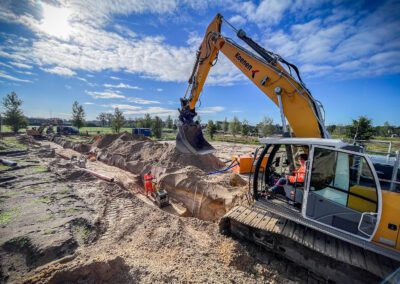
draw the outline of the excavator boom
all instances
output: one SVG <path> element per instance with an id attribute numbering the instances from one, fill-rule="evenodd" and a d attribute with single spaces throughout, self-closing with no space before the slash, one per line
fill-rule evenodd
<path id="1" fill-rule="evenodd" d="M 300 75 L 296 66 L 287 62 L 279 56 L 263 48 L 246 35 L 243 30 L 237 31 L 237 36 L 251 47 L 256 52 L 254 53 L 242 47 L 230 39 L 225 37 L 221 34 L 222 16 L 218 14 L 208 27 L 201 45 L 198 51 L 192 73 L 189 79 L 188 91 L 181 100 L 180 117 L 181 124 L 177 138 L 177 149 L 184 153 L 205 154 L 212 152 L 213 148 L 204 138 L 199 124 L 193 121 L 197 114 L 195 108 L 207 77 L 210 70 L 217 60 L 219 52 L 223 53 L 235 66 L 280 108 L 284 126 L 287 118 L 295 137 L 309 137 L 328 138 L 329 135 L 324 126 L 319 104 L 311 95 L 301 80 Z M 286 65 L 289 70 L 293 70 L 299 76 L 297 81 L 282 65 Z"/>

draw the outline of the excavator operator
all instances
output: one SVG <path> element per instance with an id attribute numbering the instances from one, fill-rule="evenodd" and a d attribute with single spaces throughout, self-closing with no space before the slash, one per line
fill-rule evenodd
<path id="1" fill-rule="evenodd" d="M 298 156 L 298 161 L 300 165 L 293 173 L 293 175 L 289 175 L 278 180 L 273 187 L 269 188 L 268 191 L 269 193 L 286 195 L 283 186 L 289 182 L 290 184 L 299 183 L 304 183 L 305 176 L 306 170 L 306 162 L 308 158 L 308 155 L 303 153 Z"/>

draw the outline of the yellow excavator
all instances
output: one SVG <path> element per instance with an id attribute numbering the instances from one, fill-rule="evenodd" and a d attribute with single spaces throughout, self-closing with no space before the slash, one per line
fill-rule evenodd
<path id="1" fill-rule="evenodd" d="M 208 27 L 198 51 L 186 94 L 181 100 L 179 132 L 176 141 L 177 149 L 183 153 L 202 155 L 211 153 L 215 150 L 204 138 L 200 125 L 193 120 L 197 116 L 195 109 L 208 74 L 221 52 L 250 80 L 279 107 L 284 133 L 283 138 L 261 138 L 262 150 L 254 155 L 255 163 L 254 176 L 250 185 L 252 200 L 247 204 L 232 208 L 220 221 L 221 232 L 250 240 L 306 268 L 325 281 L 363 283 L 372 283 L 380 281 L 399 267 L 400 259 L 400 206 L 399 155 L 388 163 L 383 163 L 364 153 L 363 148 L 337 139 L 331 139 L 324 125 L 322 105 L 314 99 L 302 80 L 298 68 L 278 55 L 261 47 L 241 29 L 237 30 L 218 13 Z M 296 157 L 307 155 L 305 178 L 302 182 L 282 182 L 278 194 L 269 190 L 297 168 Z M 224 21 L 236 32 L 234 33 L 253 50 L 248 50 L 221 34 L 221 26 Z M 291 125 L 289 131 L 286 121 Z"/>

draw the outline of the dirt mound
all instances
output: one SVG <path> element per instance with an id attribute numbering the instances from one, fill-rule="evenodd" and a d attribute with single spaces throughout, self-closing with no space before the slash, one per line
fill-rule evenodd
<path id="1" fill-rule="evenodd" d="M 107 134 L 103 136 L 92 144 L 92 147 L 96 147 L 102 149 L 103 149 L 109 146 L 117 139 L 121 140 L 122 141 L 152 141 L 148 138 L 141 135 L 133 135 L 127 132 L 123 132 L 122 134 Z"/>
<path id="2" fill-rule="evenodd" d="M 145 137 L 136 135 L 132 135 L 128 133 L 124 133 L 117 137 L 107 135 L 97 142 L 97 147 L 101 149 L 99 159 L 108 163 L 131 171 L 138 174 L 141 174 L 148 170 L 149 167 L 156 166 L 161 166 L 165 168 L 182 168 L 188 166 L 192 166 L 200 169 L 206 172 L 221 168 L 224 164 L 216 157 L 212 154 L 197 156 L 189 154 L 183 154 L 176 150 L 174 145 L 153 141 Z"/>
<path id="3" fill-rule="evenodd" d="M 84 143 L 81 143 L 77 144 L 73 146 L 73 150 L 74 150 L 81 153 L 88 153 L 90 151 L 91 147 L 91 145 L 89 144 Z"/>
<path id="4" fill-rule="evenodd" d="M 133 280 L 129 274 L 129 266 L 126 265 L 124 259 L 120 257 L 115 258 L 110 260 L 104 261 L 97 261 L 89 262 L 81 266 L 74 267 L 73 269 L 69 269 L 58 271 L 53 276 L 48 283 L 117 283 L 123 283 L 132 282 Z"/>

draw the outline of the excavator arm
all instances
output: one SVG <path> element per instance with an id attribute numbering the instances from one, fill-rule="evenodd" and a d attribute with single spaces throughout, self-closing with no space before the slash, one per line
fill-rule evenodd
<path id="1" fill-rule="evenodd" d="M 289 123 L 295 137 L 329 138 L 329 135 L 325 128 L 320 109 L 320 105 L 312 96 L 303 83 L 298 70 L 296 66 L 284 60 L 278 55 L 264 49 L 246 35 L 243 30 L 237 30 L 237 36 L 251 47 L 255 53 L 240 46 L 229 38 L 224 37 L 221 33 L 221 28 L 223 16 L 218 13 L 208 27 L 198 52 L 192 73 L 190 77 L 188 89 L 185 95 L 181 100 L 180 117 L 181 124 L 177 138 L 177 148 L 185 153 L 204 154 L 212 152 L 213 148 L 203 137 L 200 125 L 193 122 L 196 115 L 195 106 L 198 101 L 206 79 L 211 68 L 216 62 L 219 52 L 221 52 L 251 81 L 269 98 L 280 108 L 284 131 L 287 131 L 285 117 Z M 292 71 L 296 73 L 298 80 L 291 75 Z M 288 72 L 282 65 L 287 65 Z"/>

